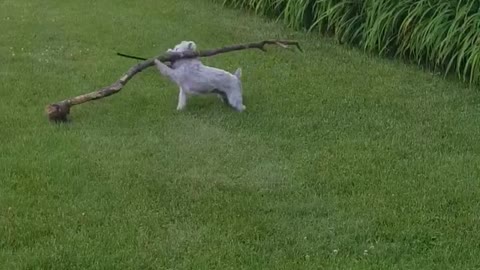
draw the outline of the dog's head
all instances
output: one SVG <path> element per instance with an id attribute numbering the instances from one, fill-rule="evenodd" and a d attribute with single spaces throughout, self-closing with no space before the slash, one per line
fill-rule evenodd
<path id="1" fill-rule="evenodd" d="M 182 41 L 182 42 L 176 45 L 173 49 L 169 49 L 168 52 L 192 52 L 197 50 L 197 46 L 195 42 L 191 41 Z"/>

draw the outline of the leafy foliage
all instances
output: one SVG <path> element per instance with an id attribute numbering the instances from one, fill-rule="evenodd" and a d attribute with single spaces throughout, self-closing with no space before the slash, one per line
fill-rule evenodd
<path id="1" fill-rule="evenodd" d="M 480 1 L 476 0 L 324 0 L 220 0 L 226 5 L 254 10 L 258 14 L 274 16 L 284 21 L 288 26 L 298 29 L 304 29 L 332 35 L 340 42 L 358 46 L 366 51 L 384 55 L 401 57 L 443 72 L 445 75 L 454 73 L 464 81 L 471 83 L 480 83 Z"/>

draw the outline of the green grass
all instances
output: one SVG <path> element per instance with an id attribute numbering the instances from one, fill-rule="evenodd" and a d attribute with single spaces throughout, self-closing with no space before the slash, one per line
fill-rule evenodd
<path id="1" fill-rule="evenodd" d="M 3 0 L 0 4 L 0 269 L 476 269 L 480 267 L 480 224 L 479 220 L 480 172 L 480 94 L 476 91 L 400 63 L 374 58 L 337 46 L 330 40 L 290 31 L 275 23 L 238 11 L 226 9 L 207 0 L 76 1 L 70 0 Z M 116 51 L 144 56 L 154 55 L 185 39 L 196 41 L 201 48 L 211 48 L 234 43 L 257 41 L 266 38 L 287 38 L 301 40 L 305 54 L 271 48 L 267 54 L 255 51 L 243 51 L 205 59 L 205 63 L 233 71 L 241 65 L 247 112 L 239 114 L 222 105 L 216 97 L 191 99 L 185 112 L 176 112 L 177 88 L 151 68 L 133 79 L 119 95 L 72 108 L 72 124 L 54 125 L 47 122 L 42 112 L 46 104 L 96 89 L 114 81 L 136 61 L 115 56 Z"/>

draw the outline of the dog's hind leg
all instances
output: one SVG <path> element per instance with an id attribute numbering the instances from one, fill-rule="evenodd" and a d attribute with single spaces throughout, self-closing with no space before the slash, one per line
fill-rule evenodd
<path id="1" fill-rule="evenodd" d="M 232 108 L 233 107 L 236 110 L 240 112 L 243 112 L 246 108 L 245 104 L 244 106 L 243 103 L 243 99 L 241 93 L 234 91 L 236 92 L 230 92 L 227 94 L 228 102 Z"/>
<path id="2" fill-rule="evenodd" d="M 215 90 L 212 90 L 212 93 L 216 94 L 222 101 L 223 102 L 228 105 L 229 105 L 228 97 L 227 97 L 226 93 L 217 89 L 213 89 Z"/>

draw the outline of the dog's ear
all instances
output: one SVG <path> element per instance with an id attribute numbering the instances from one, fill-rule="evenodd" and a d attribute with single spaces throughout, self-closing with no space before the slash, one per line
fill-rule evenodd
<path id="1" fill-rule="evenodd" d="M 198 50 L 197 49 L 197 46 L 195 42 L 191 41 L 189 41 L 188 45 L 188 49 L 194 51 Z"/>

